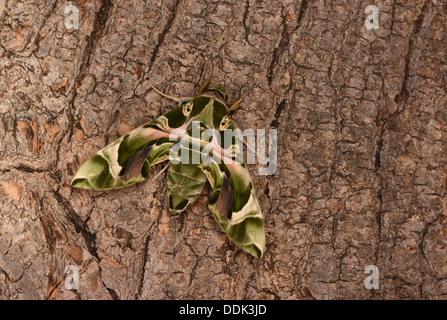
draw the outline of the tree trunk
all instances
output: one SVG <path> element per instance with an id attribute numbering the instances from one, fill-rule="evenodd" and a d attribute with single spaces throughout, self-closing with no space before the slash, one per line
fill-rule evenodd
<path id="1" fill-rule="evenodd" d="M 0 298 L 7 299 L 433 299 L 447 298 L 447 211 L 446 182 L 447 154 L 447 4 L 441 0 L 377 1 L 379 29 L 369 28 L 375 11 L 365 10 L 370 1 L 290 1 L 108 0 L 76 1 L 70 2 L 53 0 L 7 0 L 0 22 Z M 228 241 L 208 209 L 209 187 L 185 213 L 170 217 L 167 202 L 165 173 L 151 181 L 163 166 L 156 166 L 145 183 L 116 191 L 98 192 L 74 189 L 69 185 L 76 170 L 98 150 L 130 130 L 170 110 L 174 105 L 151 89 L 150 83 L 173 95 L 194 95 L 213 66 L 213 83 L 225 84 L 232 102 L 248 89 L 253 89 L 233 116 L 241 128 L 278 129 L 278 168 L 274 175 L 258 176 L 258 165 L 249 165 L 266 224 L 266 251 L 261 259 L 253 258 Z M 371 274 L 364 269 L 371 265 L 377 267 Z M 79 25 L 76 29 L 76 7 L 79 11 Z"/>

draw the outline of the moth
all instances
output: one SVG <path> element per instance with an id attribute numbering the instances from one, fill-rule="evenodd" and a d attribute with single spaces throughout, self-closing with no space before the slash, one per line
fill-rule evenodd
<path id="1" fill-rule="evenodd" d="M 229 114 L 237 108 L 247 92 L 229 106 L 227 102 L 227 93 L 225 87 L 219 84 L 210 85 L 212 72 L 198 91 L 198 96 L 175 97 L 162 92 L 150 85 L 155 91 L 165 97 L 178 103 L 178 107 L 135 129 L 103 148 L 80 167 L 71 183 L 73 187 L 95 190 L 117 189 L 144 181 L 148 177 L 150 166 L 167 161 L 167 184 L 170 213 L 182 213 L 201 193 L 208 180 L 213 189 L 208 204 L 209 208 L 217 222 L 229 238 L 242 249 L 256 258 L 260 258 L 263 254 L 265 243 L 264 223 L 263 216 L 246 163 L 239 156 L 241 151 L 237 139 L 221 142 L 226 131 L 236 129 L 236 125 Z M 201 135 L 197 138 L 192 132 L 196 128 Z M 220 134 L 203 134 L 210 131 Z"/>

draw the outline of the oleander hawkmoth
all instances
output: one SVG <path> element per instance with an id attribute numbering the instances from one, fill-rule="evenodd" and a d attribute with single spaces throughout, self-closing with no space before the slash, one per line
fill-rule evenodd
<path id="1" fill-rule="evenodd" d="M 148 177 L 149 169 L 152 165 L 168 160 L 167 188 L 170 212 L 182 213 L 200 194 L 207 181 L 211 184 L 213 190 L 209 200 L 209 207 L 215 219 L 230 239 L 245 251 L 257 258 L 262 256 L 265 244 L 264 223 L 261 210 L 247 166 L 241 157 L 240 138 L 222 139 L 229 130 L 236 131 L 236 124 L 229 117 L 229 113 L 235 110 L 248 91 L 228 107 L 226 89 L 220 84 L 210 85 L 211 74 L 200 88 L 196 97 L 176 97 L 163 93 L 151 85 L 153 89 L 161 95 L 177 102 L 180 106 L 133 130 L 102 149 L 81 166 L 72 180 L 72 187 L 97 190 L 117 189 L 143 181 Z M 200 132 L 199 138 L 195 133 Z"/>

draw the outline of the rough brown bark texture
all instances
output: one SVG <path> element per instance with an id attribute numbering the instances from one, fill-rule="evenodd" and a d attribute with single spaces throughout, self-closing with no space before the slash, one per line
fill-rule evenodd
<path id="1" fill-rule="evenodd" d="M 73 1 L 80 13 L 78 30 L 66 30 L 64 8 L 71 2 L 52 0 L 21 1 L 8 0 L 0 21 L 0 298 L 7 299 L 332 299 L 430 299 L 447 298 L 447 207 L 446 186 L 447 152 L 447 6 L 445 1 L 323 1 L 111 0 Z M 167 210 L 165 174 L 154 181 L 112 192 L 92 192 L 70 188 L 71 178 L 80 165 L 101 148 L 128 131 L 171 109 L 173 105 L 150 89 L 149 82 L 174 95 L 193 95 L 206 77 L 212 64 L 214 71 L 213 82 L 226 84 L 231 101 L 248 89 L 253 89 L 233 118 L 244 128 L 278 129 L 278 169 L 274 176 L 258 176 L 256 166 L 249 166 L 265 217 L 267 245 L 263 259 L 254 259 L 226 240 L 207 208 L 209 189 L 184 214 L 172 218 Z M 66 266 L 77 265 L 80 273 L 79 290 L 67 290 L 64 284 Z M 365 269 L 369 264 L 379 267 L 379 290 L 365 289 Z M 373 3 L 379 8 L 379 30 L 367 30 L 365 8 Z M 151 180 L 161 167 L 151 172 Z"/>

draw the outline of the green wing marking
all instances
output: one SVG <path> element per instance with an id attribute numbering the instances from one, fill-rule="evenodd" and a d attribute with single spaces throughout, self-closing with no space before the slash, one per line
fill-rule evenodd
<path id="1" fill-rule="evenodd" d="M 172 111 L 137 128 L 102 149 L 97 153 L 82 166 L 75 175 L 72 181 L 72 186 L 85 189 L 102 190 L 115 189 L 131 185 L 142 181 L 146 179 L 148 175 L 150 166 L 168 159 L 170 149 L 175 142 L 169 140 L 170 135 L 174 129 L 180 128 L 185 123 L 186 119 L 182 112 L 182 107 L 178 107 Z"/>

